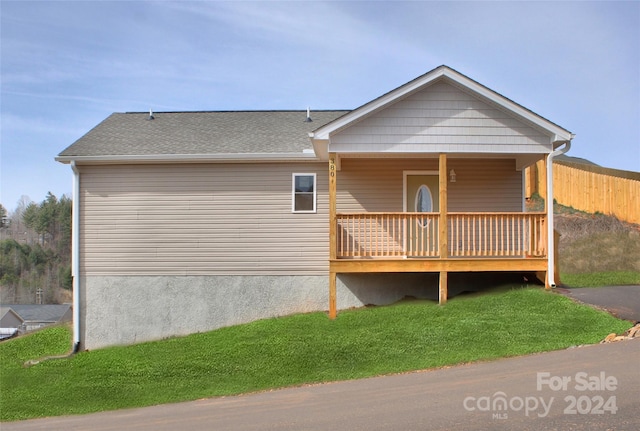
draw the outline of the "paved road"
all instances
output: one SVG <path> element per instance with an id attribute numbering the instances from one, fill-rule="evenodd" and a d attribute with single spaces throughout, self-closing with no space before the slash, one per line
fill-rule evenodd
<path id="1" fill-rule="evenodd" d="M 110 431 L 130 430 L 148 431 L 187 430 L 191 431 L 218 430 L 452 430 L 604 430 L 616 431 L 640 429 L 640 371 L 638 367 L 640 356 L 640 338 L 611 344 L 587 346 L 535 355 L 453 367 L 445 369 L 287 389 L 241 396 L 217 398 L 184 403 L 72 417 L 55 418 L 2 424 L 1 431 L 54 430 L 76 431 L 81 430 Z M 506 402 L 503 410 L 499 403 L 502 398 Z"/>
<path id="2" fill-rule="evenodd" d="M 606 286 L 608 287 L 588 288 L 558 288 L 556 291 L 579 301 L 602 308 L 619 318 L 636 322 L 640 321 L 640 286 Z"/>

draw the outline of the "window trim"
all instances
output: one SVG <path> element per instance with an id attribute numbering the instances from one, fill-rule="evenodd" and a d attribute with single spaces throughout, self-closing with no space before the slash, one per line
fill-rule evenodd
<path id="1" fill-rule="evenodd" d="M 292 173 L 292 179 L 291 212 L 294 213 L 305 213 L 309 214 L 313 213 L 317 213 L 317 177 L 316 173 Z M 296 177 L 302 177 L 305 176 L 309 176 L 313 178 L 313 210 L 295 210 L 296 198 L 297 194 L 295 189 L 296 181 Z"/>

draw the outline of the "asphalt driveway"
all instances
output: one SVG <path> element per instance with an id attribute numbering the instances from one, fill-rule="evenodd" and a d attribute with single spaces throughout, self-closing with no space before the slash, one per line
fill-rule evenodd
<path id="1" fill-rule="evenodd" d="M 635 322 L 640 322 L 640 286 L 635 285 L 633 286 L 612 286 L 593 288 L 556 288 L 557 292 L 580 302 L 588 304 L 607 311 L 618 318 Z"/>

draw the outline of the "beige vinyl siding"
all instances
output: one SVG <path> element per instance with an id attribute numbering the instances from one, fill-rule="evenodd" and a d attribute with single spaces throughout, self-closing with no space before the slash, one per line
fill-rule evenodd
<path id="1" fill-rule="evenodd" d="M 448 162 L 448 170 L 453 169 L 456 173 L 456 183 L 448 183 L 448 212 L 464 212 L 468 211 L 481 212 L 521 212 L 523 208 L 522 172 L 515 169 L 515 160 L 503 159 L 455 159 Z"/>
<path id="2" fill-rule="evenodd" d="M 346 213 L 351 212 L 403 212 L 403 171 L 408 170 L 438 170 L 438 159 L 386 159 L 380 158 L 378 159 L 341 159 L 341 168 L 337 176 L 337 211 Z"/>
<path id="3" fill-rule="evenodd" d="M 266 164 L 202 164 L 91 166 L 81 166 L 81 269 L 85 275 L 322 275 L 328 270 L 328 225 L 327 168 L 325 163 Z M 317 173 L 317 214 L 293 214 L 291 210 L 292 177 L 293 173 Z"/>
<path id="4" fill-rule="evenodd" d="M 337 178 L 337 211 L 342 213 L 357 212 L 401 212 L 403 208 L 403 171 L 438 171 L 438 159 L 342 159 Z M 448 208 L 450 212 L 478 211 L 493 212 L 522 211 L 522 174 L 515 169 L 515 162 L 511 159 L 447 159 L 448 170 L 454 169 L 457 176 L 457 183 L 448 183 L 449 202 Z"/>
<path id="5" fill-rule="evenodd" d="M 412 152 L 481 153 L 542 153 L 549 152 L 551 148 L 551 137 L 500 109 L 476 98 L 452 85 L 440 82 L 436 83 L 357 123 L 331 136 L 330 152 Z"/>

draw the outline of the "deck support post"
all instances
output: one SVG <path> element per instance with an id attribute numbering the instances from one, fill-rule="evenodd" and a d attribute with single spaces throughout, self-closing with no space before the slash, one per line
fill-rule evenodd
<path id="1" fill-rule="evenodd" d="M 329 316 L 332 320 L 336 317 L 337 313 L 336 284 L 337 273 L 331 269 L 332 263 L 337 257 L 337 229 L 336 214 L 337 210 L 336 203 L 337 178 L 336 159 L 336 153 L 329 153 L 329 217 L 330 257 L 329 265 L 330 269 L 329 280 Z"/>
<path id="2" fill-rule="evenodd" d="M 439 304 L 441 305 L 446 304 L 448 297 L 448 272 L 444 271 L 441 271 L 439 277 Z"/>
<path id="3" fill-rule="evenodd" d="M 329 280 L 329 319 L 335 319 L 337 315 L 337 310 L 336 287 L 336 283 L 337 275 L 335 271 L 330 271 Z"/>

